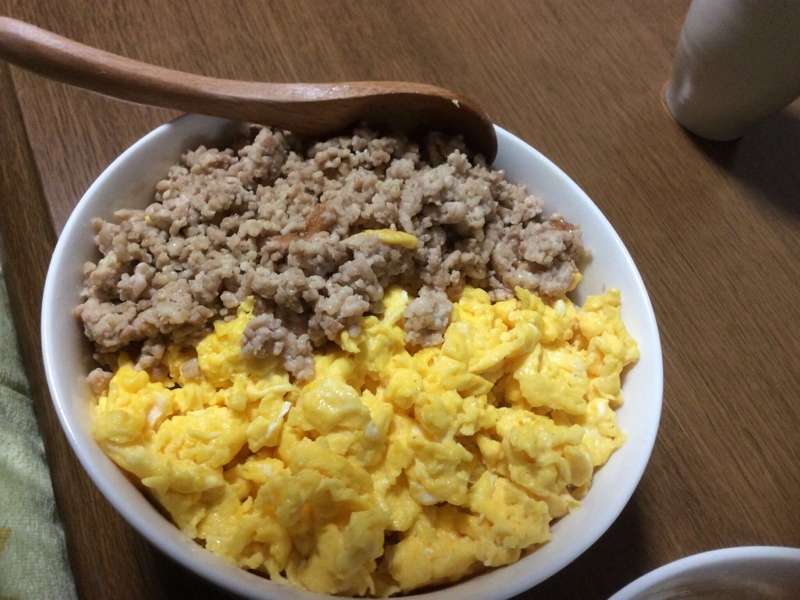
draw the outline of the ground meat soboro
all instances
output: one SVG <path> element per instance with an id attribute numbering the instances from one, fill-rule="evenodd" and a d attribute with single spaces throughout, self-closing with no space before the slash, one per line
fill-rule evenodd
<path id="1" fill-rule="evenodd" d="M 156 369 L 167 342 L 197 339 L 219 318 L 232 318 L 239 303 L 254 295 L 258 316 L 251 321 L 242 342 L 245 355 L 282 355 L 286 368 L 300 380 L 313 376 L 312 350 L 345 330 L 357 336 L 362 315 L 381 313 L 384 290 L 391 284 L 400 284 L 416 297 L 405 311 L 404 327 L 409 345 L 428 346 L 439 344 L 449 319 L 452 301 L 467 283 L 487 290 L 494 301 L 511 297 L 516 285 L 549 297 L 563 295 L 574 280 L 577 259 L 584 253 L 579 230 L 558 216 L 542 217 L 542 203 L 522 186 L 505 181 L 503 172 L 487 167 L 482 157 L 469 152 L 460 139 L 431 134 L 420 147 L 402 137 L 381 137 L 367 128 L 356 129 L 352 135 L 304 145 L 287 132 L 254 126 L 251 138 L 224 150 L 201 148 L 188 152 L 156 187 L 155 201 L 144 210 L 119 210 L 114 221 L 93 220 L 100 262 L 85 264 L 85 301 L 75 309 L 102 365 L 124 348 L 138 353 L 139 368 Z M 364 232 L 384 230 L 413 234 L 410 244 L 393 243 L 390 237 Z"/>

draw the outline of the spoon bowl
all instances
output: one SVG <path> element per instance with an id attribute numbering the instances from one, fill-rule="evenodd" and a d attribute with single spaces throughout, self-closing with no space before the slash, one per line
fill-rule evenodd
<path id="1" fill-rule="evenodd" d="M 24 22 L 0 16 L 0 57 L 11 63 L 57 81 L 131 102 L 280 127 L 302 136 L 323 137 L 342 132 L 363 120 L 374 127 L 402 131 L 414 137 L 430 130 L 462 135 L 468 147 L 484 156 L 488 164 L 494 161 L 497 151 L 497 139 L 493 125 L 487 114 L 472 101 L 449 90 L 425 84 L 387 81 L 305 84 L 251 82 L 213 78 L 168 69 L 144 63 L 87 46 Z"/>

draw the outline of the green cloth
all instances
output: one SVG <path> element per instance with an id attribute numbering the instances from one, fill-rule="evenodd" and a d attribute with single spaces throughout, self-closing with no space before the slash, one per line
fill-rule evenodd
<path id="1" fill-rule="evenodd" d="M 21 358 L 11 315 L 6 287 L 0 269 L 0 600 L 69 600 L 78 599 L 67 557 L 63 530 L 57 518 L 51 481 L 44 454 L 43 444 L 34 414 L 32 401 Z"/>

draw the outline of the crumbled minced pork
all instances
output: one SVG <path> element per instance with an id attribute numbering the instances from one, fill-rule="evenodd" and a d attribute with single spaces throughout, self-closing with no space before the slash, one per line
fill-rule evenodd
<path id="1" fill-rule="evenodd" d="M 242 342 L 245 355 L 281 355 L 287 370 L 302 380 L 313 376 L 313 350 L 344 331 L 357 336 L 364 314 L 381 314 L 384 290 L 391 284 L 403 285 L 414 297 L 403 317 L 408 344 L 421 347 L 440 344 L 455 299 L 465 283 L 487 290 L 493 300 L 510 298 L 516 285 L 549 297 L 564 294 L 573 282 L 577 261 L 584 252 L 578 229 L 557 216 L 542 217 L 542 203 L 522 186 L 505 181 L 503 172 L 486 166 L 482 156 L 469 153 L 460 138 L 430 134 L 421 147 L 402 137 L 383 137 L 363 127 L 351 135 L 305 145 L 285 131 L 253 126 L 251 137 L 223 150 L 202 147 L 188 152 L 156 187 L 155 200 L 146 210 L 118 210 L 113 221 L 93 219 L 100 261 L 85 264 L 84 302 L 76 309 L 101 364 L 111 364 L 116 353 L 124 349 L 138 353 L 138 367 L 156 370 L 168 343 L 194 341 L 207 332 L 214 320 L 233 318 L 237 306 L 249 296 L 255 296 L 257 316 L 250 322 Z M 353 235 L 364 230 L 395 229 L 418 237 L 415 249 L 382 242 L 374 235 Z M 96 372 L 91 379 L 100 387 L 106 376 Z"/>

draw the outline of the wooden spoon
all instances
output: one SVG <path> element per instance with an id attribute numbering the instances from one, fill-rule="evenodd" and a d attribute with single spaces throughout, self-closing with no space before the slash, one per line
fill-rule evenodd
<path id="1" fill-rule="evenodd" d="M 116 55 L 81 44 L 24 22 L 0 16 L 0 56 L 9 62 L 54 80 L 131 102 L 275 126 L 306 136 L 322 137 L 341 132 L 361 121 L 377 126 L 385 126 L 415 135 L 429 130 L 463 134 L 468 147 L 484 155 L 489 164 L 494 160 L 497 150 L 497 139 L 491 120 L 481 108 L 466 98 L 446 89 L 423 84 L 400 82 L 356 82 L 321 84 L 298 84 L 250 82 L 212 78 L 166 69 Z"/>

